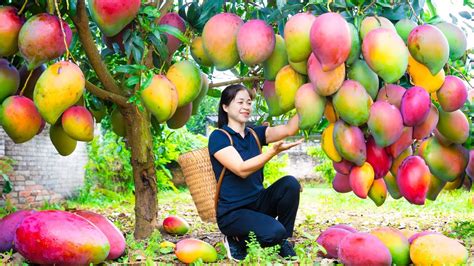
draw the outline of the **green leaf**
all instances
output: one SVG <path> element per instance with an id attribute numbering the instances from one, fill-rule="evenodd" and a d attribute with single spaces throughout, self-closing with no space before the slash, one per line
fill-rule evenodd
<path id="1" fill-rule="evenodd" d="M 145 71 L 147 70 L 146 66 L 137 64 L 133 64 L 135 65 L 120 65 L 115 68 L 115 71 L 120 73 L 135 74 L 139 73 L 141 71 Z"/>
<path id="2" fill-rule="evenodd" d="M 190 45 L 190 42 L 188 38 L 177 28 L 169 25 L 163 24 L 164 25 L 159 25 L 155 28 L 162 33 L 167 33 L 177 38 L 184 43 L 188 45 Z"/>
<path id="3" fill-rule="evenodd" d="M 186 17 L 189 22 L 195 22 L 198 20 L 201 15 L 201 10 L 197 3 L 195 2 L 194 2 L 189 6 Z"/>
<path id="4" fill-rule="evenodd" d="M 3 194 L 7 194 L 11 192 L 13 187 L 12 188 L 12 183 L 9 178 L 8 175 L 3 173 L 2 176 L 5 182 L 2 192 Z"/>
<path id="5" fill-rule="evenodd" d="M 139 76 L 134 76 L 136 75 L 132 76 L 126 80 L 125 85 L 130 88 L 132 88 L 137 84 L 138 84 L 140 80 Z"/>
<path id="6" fill-rule="evenodd" d="M 209 88 L 207 94 L 209 96 L 216 98 L 220 98 L 221 95 L 221 91 L 217 89 Z"/>
<path id="7" fill-rule="evenodd" d="M 69 15 L 72 16 L 76 16 L 77 10 L 77 1 L 69 1 Z"/>
<path id="8" fill-rule="evenodd" d="M 158 31 L 154 31 L 152 35 L 149 35 L 149 39 L 153 45 L 158 51 L 159 55 L 162 59 L 162 61 L 166 60 L 166 59 L 168 56 L 168 49 L 165 43 L 162 41 L 160 33 Z"/>

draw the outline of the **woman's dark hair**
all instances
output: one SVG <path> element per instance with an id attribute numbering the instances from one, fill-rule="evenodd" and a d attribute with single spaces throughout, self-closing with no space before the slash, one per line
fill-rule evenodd
<path id="1" fill-rule="evenodd" d="M 217 124 L 218 128 L 221 128 L 228 123 L 228 116 L 227 112 L 224 111 L 223 106 L 224 105 L 228 106 L 235 98 L 238 92 L 242 90 L 246 90 L 248 91 L 251 98 L 252 99 L 254 98 L 254 94 L 248 89 L 244 86 L 240 84 L 237 84 L 228 86 L 222 91 L 219 104 L 218 115 L 218 120 Z"/>

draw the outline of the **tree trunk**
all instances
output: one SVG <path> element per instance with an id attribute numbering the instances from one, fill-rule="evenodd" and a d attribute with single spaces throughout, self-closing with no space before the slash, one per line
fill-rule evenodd
<path id="1" fill-rule="evenodd" d="M 125 120 L 127 141 L 131 151 L 131 162 L 133 169 L 135 188 L 135 228 L 134 235 L 135 239 L 143 239 L 149 237 L 157 227 L 157 219 L 158 207 L 156 175 L 154 161 L 153 144 L 152 135 L 150 129 L 151 125 L 149 115 L 146 111 L 142 112 L 135 106 L 131 106 L 121 110 Z"/>

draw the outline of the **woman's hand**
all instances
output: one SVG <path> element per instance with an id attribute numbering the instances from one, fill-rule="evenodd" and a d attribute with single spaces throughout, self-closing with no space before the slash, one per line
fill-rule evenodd
<path id="1" fill-rule="evenodd" d="M 276 142 L 275 143 L 272 147 L 271 145 L 271 151 L 273 155 L 276 155 L 283 151 L 287 150 L 300 144 L 304 141 L 304 138 L 303 138 L 299 140 L 291 143 L 285 143 L 284 141 L 280 141 Z"/>

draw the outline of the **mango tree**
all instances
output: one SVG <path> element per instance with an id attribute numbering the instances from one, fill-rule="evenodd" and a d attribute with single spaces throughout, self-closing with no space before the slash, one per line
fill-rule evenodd
<path id="1" fill-rule="evenodd" d="M 472 132 L 462 110 L 467 97 L 466 85 L 456 75 L 468 79 L 470 69 L 461 69 L 467 60 L 464 33 L 455 25 L 441 21 L 430 1 L 425 2 L 429 10 L 423 13 L 424 1 L 223 1 L 188 1 L 50 0 L 26 1 L 1 1 L 0 19 L 9 22 L 0 27 L 0 57 L 0 75 L 2 126 L 10 137 L 17 143 L 28 141 L 40 131 L 45 121 L 50 125 L 51 140 L 61 155 L 67 155 L 74 151 L 77 141 L 89 141 L 93 135 L 93 115 L 97 123 L 107 116 L 103 125 L 124 138 L 131 152 L 135 190 L 135 238 L 146 238 L 156 228 L 158 211 L 156 170 L 154 164 L 153 135 L 162 134 L 164 127 L 177 128 L 184 126 L 204 96 L 219 97 L 220 91 L 214 88 L 241 82 L 257 91 L 257 112 L 264 121 L 272 122 L 273 117 L 288 117 L 296 113 L 300 118 L 300 129 L 307 133 L 311 130 L 323 131 L 323 149 L 334 162 L 339 174 L 333 187 L 340 192 L 353 191 L 359 197 L 369 197 L 378 205 L 382 204 L 388 190 L 393 197 L 403 197 L 415 204 L 423 204 L 426 196 L 433 200 L 447 182 L 463 183 L 465 168 L 472 178 L 472 156 L 469 165 L 467 151 L 472 142 Z M 207 82 L 213 71 L 231 71 L 238 78 L 223 82 Z M 400 181 L 394 180 L 402 160 L 413 153 L 413 147 L 421 157 L 412 157 L 400 169 Z M 440 158 L 442 154 L 453 157 L 454 168 L 448 169 Z M 439 185 L 429 190 L 429 178 L 440 178 Z M 422 185 L 419 191 L 409 186 L 413 178 Z M 417 178 L 407 174 L 411 168 L 421 169 Z M 458 130 L 452 130 L 452 123 L 462 123 Z"/>

